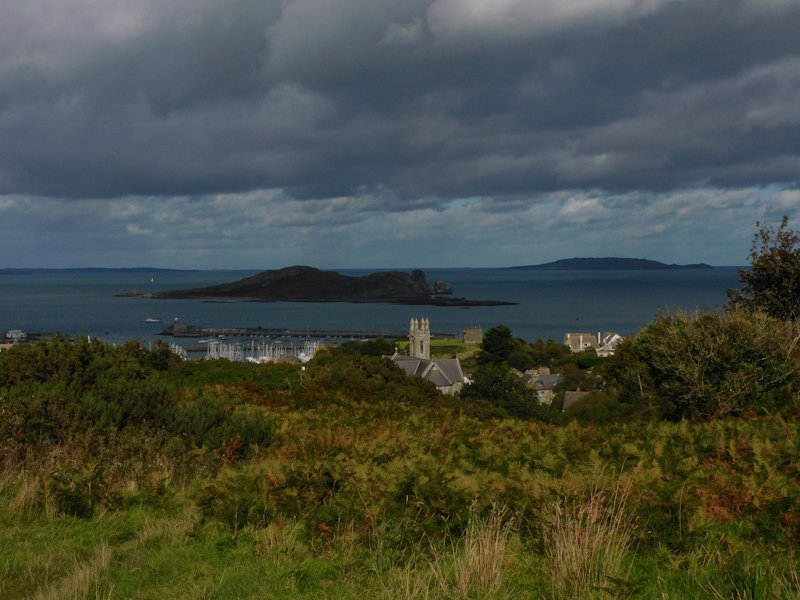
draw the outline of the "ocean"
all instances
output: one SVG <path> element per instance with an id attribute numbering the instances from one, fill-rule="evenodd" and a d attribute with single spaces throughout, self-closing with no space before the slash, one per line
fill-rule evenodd
<path id="1" fill-rule="evenodd" d="M 394 304 L 215 302 L 196 300 L 156 300 L 137 297 L 115 297 L 115 293 L 132 290 L 154 291 L 197 287 L 233 281 L 258 272 L 238 270 L 214 271 L 101 270 L 54 270 L 0 271 L 0 338 L 9 328 L 41 333 L 62 332 L 71 336 L 88 335 L 117 343 L 133 339 L 149 344 L 175 318 L 193 325 L 224 328 L 249 327 L 321 330 L 351 329 L 358 331 L 406 331 L 410 317 L 430 319 L 432 331 L 460 335 L 465 327 L 480 325 L 485 329 L 500 324 L 508 325 L 516 336 L 532 341 L 540 338 L 562 340 L 566 332 L 616 331 L 624 335 L 633 335 L 660 313 L 673 310 L 711 310 L 725 305 L 727 289 L 738 286 L 737 270 L 734 266 L 695 270 L 539 271 L 496 269 L 424 269 L 430 283 L 440 278 L 452 283 L 455 296 L 471 299 L 515 301 L 518 305 L 482 307 L 399 306 Z M 342 274 L 363 275 L 375 270 L 341 270 Z M 147 317 L 161 318 L 163 323 L 144 323 Z"/>

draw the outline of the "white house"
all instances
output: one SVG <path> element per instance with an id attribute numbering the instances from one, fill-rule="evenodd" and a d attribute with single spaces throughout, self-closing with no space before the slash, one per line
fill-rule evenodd
<path id="1" fill-rule="evenodd" d="M 564 339 L 564 344 L 568 346 L 573 353 L 583 352 L 593 348 L 599 356 L 609 356 L 613 354 L 617 346 L 623 337 L 615 332 L 599 332 L 598 330 L 597 335 L 585 332 L 571 333 L 566 333 Z"/>

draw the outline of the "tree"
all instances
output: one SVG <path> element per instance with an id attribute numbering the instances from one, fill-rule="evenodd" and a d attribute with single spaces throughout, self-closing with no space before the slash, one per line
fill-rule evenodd
<path id="1" fill-rule="evenodd" d="M 740 290 L 728 290 L 729 307 L 740 307 L 752 312 L 760 311 L 779 319 L 795 321 L 800 317 L 800 235 L 788 226 L 788 217 L 784 216 L 778 229 L 760 224 L 752 242 L 749 260 L 750 269 L 739 269 L 739 278 L 744 287 Z"/>
<path id="2" fill-rule="evenodd" d="M 487 330 L 483 337 L 480 354 L 477 361 L 481 364 L 501 364 L 507 362 L 509 357 L 514 349 L 513 339 L 511 330 L 506 325 L 498 325 Z"/>
<path id="3" fill-rule="evenodd" d="M 381 337 L 379 338 L 360 341 L 349 341 L 337 346 L 331 347 L 332 354 L 336 356 L 390 356 L 394 353 L 396 343 Z"/>
<path id="4" fill-rule="evenodd" d="M 569 348 L 564 344 L 552 339 L 544 340 L 540 338 L 530 344 L 532 358 L 537 366 L 542 366 L 555 367 L 554 362 L 567 358 L 572 354 Z"/>
<path id="5" fill-rule="evenodd" d="M 532 348 L 525 340 L 513 337 L 510 329 L 504 325 L 499 325 L 488 330 L 484 335 L 480 353 L 477 358 L 479 364 L 486 365 L 503 365 L 523 371 L 535 365 L 536 361 Z"/>
<path id="6" fill-rule="evenodd" d="M 473 384 L 463 387 L 460 396 L 463 400 L 485 402 L 498 410 L 498 414 L 502 416 L 512 416 L 520 418 L 529 418 L 534 415 L 538 402 L 534 393 L 526 387 L 521 378 L 511 373 L 504 367 L 498 364 L 488 364 L 480 367 L 473 375 Z"/>

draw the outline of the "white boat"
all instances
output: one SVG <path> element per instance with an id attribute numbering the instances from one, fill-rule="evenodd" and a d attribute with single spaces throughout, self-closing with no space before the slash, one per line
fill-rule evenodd
<path id="1" fill-rule="evenodd" d="M 160 323 L 163 321 L 159 318 L 155 317 L 148 317 L 144 319 L 143 320 L 144 323 Z"/>

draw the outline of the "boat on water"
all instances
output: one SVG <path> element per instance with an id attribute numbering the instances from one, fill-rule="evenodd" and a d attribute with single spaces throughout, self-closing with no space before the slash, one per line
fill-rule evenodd
<path id="1" fill-rule="evenodd" d="M 144 319 L 143 320 L 144 323 L 161 323 L 162 319 L 155 317 L 148 317 Z"/>

